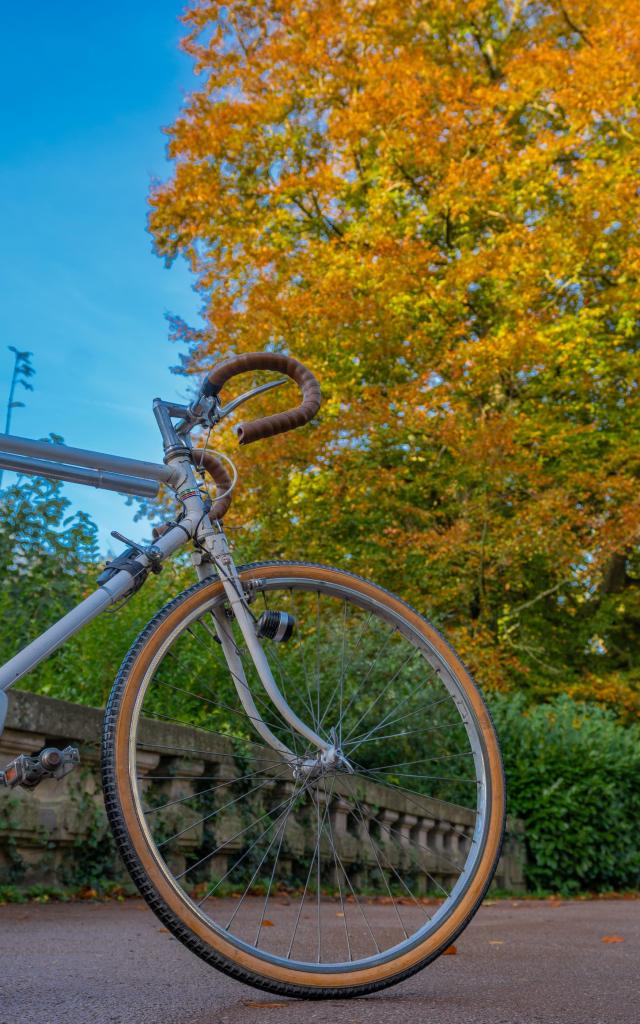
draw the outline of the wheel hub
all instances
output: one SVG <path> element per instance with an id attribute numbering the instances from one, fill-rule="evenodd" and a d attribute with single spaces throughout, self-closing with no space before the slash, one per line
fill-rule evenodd
<path id="1" fill-rule="evenodd" d="M 354 769 L 337 744 L 333 741 L 328 748 L 318 752 L 314 758 L 299 758 L 293 765 L 294 778 L 298 781 L 310 781 L 321 778 L 332 773 L 339 772 L 354 773 Z"/>

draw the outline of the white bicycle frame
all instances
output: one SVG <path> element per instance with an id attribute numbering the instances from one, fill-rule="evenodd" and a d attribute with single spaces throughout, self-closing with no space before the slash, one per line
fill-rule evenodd
<path id="1" fill-rule="evenodd" d="M 0 734 L 3 728 L 9 688 L 93 619 L 139 586 L 138 575 L 145 577 L 190 540 L 198 545 L 193 561 L 200 580 L 217 575 L 222 583 L 230 612 L 220 605 L 213 611 L 218 637 L 242 704 L 260 736 L 294 766 L 310 767 L 315 761 L 302 760 L 274 735 L 262 718 L 253 700 L 228 616 L 235 619 L 263 687 L 278 712 L 292 728 L 318 750 L 320 758 L 334 757 L 334 747 L 305 724 L 290 708 L 276 684 L 260 640 L 222 525 L 217 519 L 212 522 L 194 468 L 185 422 L 175 427 L 171 417 L 184 417 L 188 408 L 155 399 L 154 412 L 164 441 L 164 465 L 0 434 L 0 467 L 21 473 L 71 481 L 145 497 L 156 497 L 161 484 L 173 491 L 182 509 L 179 525 L 174 524 L 149 547 L 128 548 L 128 569 L 118 568 L 118 559 L 111 564 L 115 571 L 94 592 L 0 667 Z M 280 380 L 248 392 L 218 412 L 217 420 L 257 393 L 280 384 Z"/>

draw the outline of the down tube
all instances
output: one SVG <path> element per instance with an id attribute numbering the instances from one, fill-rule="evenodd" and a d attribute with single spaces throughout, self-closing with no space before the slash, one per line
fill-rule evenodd
<path id="1" fill-rule="evenodd" d="M 127 571 L 120 571 L 107 583 L 97 588 L 93 593 L 47 630 L 15 655 L 0 668 L 0 693 L 5 691 L 63 644 L 68 639 L 131 589 L 132 577 Z M 178 527 L 169 531 L 155 543 L 155 547 L 160 550 L 163 559 L 171 554 L 185 543 L 185 531 Z M 149 563 L 144 555 L 137 559 L 143 567 Z"/>
<path id="2" fill-rule="evenodd" d="M 0 691 L 5 691 L 42 661 L 75 633 L 92 620 L 114 601 L 116 595 L 101 587 L 73 609 L 66 615 L 20 651 L 0 668 Z M 124 573 L 129 578 L 123 581 L 125 588 L 130 585 L 131 577 Z"/>

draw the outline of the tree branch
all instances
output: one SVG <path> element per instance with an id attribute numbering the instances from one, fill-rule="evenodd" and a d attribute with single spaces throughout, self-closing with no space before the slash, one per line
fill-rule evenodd
<path id="1" fill-rule="evenodd" d="M 395 160 L 394 161 L 394 166 L 423 199 L 427 200 L 430 194 L 428 190 L 424 188 L 421 184 L 402 164 Z"/>
<path id="2" fill-rule="evenodd" d="M 502 73 L 497 65 L 492 41 L 490 40 L 485 43 L 477 30 L 472 32 L 473 37 L 485 62 L 491 80 L 496 81 L 502 78 Z"/>
<path id="3" fill-rule="evenodd" d="M 565 22 L 570 29 L 572 31 L 579 35 L 585 44 L 591 47 L 593 45 L 589 39 L 585 31 L 580 28 L 571 18 L 562 0 L 560 0 L 559 7 Z"/>
<path id="4" fill-rule="evenodd" d="M 512 610 L 512 614 L 517 614 L 533 605 L 539 601 L 550 595 L 558 590 L 568 582 L 567 580 L 561 580 L 560 582 L 545 590 L 536 595 L 535 597 L 520 605 L 513 609 Z"/>

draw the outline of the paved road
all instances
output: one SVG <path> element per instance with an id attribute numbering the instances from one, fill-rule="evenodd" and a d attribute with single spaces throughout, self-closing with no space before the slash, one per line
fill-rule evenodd
<path id="1" fill-rule="evenodd" d="M 638 1024 L 640 997 L 640 901 L 557 902 L 500 902 L 483 908 L 457 944 L 457 955 L 442 957 L 415 978 L 370 998 L 325 1003 L 288 1001 L 242 986 L 206 966 L 174 940 L 139 900 L 120 904 L 29 905 L 0 907 L 0 1024 L 258 1024 L 386 1024 L 422 1022 L 448 1024 Z M 602 936 L 620 936 L 624 942 L 602 943 Z"/>

